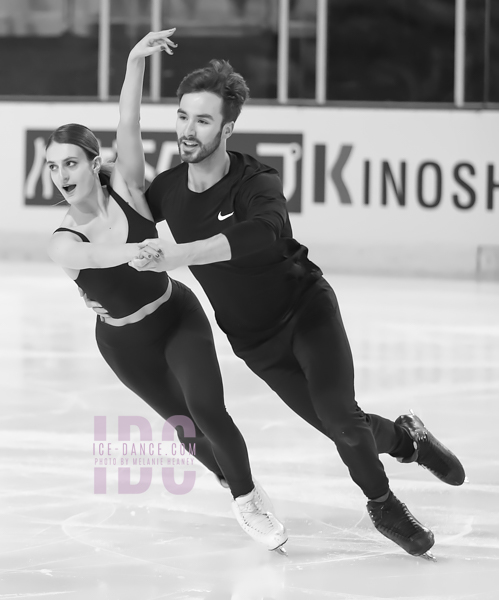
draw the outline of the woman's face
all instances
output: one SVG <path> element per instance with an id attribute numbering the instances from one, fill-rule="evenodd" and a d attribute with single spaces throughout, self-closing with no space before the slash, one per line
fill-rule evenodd
<path id="1" fill-rule="evenodd" d="M 52 180 L 55 185 L 69 204 L 74 204 L 80 200 L 87 198 L 91 195 L 95 188 L 96 182 L 96 174 L 98 171 L 98 163 L 95 159 L 90 161 L 81 147 L 71 144 L 52 142 L 46 151 L 46 161 L 49 168 Z"/>

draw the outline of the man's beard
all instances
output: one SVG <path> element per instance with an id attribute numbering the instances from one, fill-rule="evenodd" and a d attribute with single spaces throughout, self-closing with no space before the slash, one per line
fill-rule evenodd
<path id="1" fill-rule="evenodd" d="M 217 150 L 221 143 L 222 127 L 213 140 L 209 144 L 205 145 L 201 144 L 195 137 L 191 140 L 199 144 L 194 152 L 187 154 L 182 152 L 181 141 L 190 139 L 185 137 L 178 139 L 178 143 L 179 151 L 182 161 L 193 164 L 198 163 L 210 156 Z"/>

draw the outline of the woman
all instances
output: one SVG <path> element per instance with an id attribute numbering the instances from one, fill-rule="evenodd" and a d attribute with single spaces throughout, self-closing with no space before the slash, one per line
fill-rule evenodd
<path id="1" fill-rule="evenodd" d="M 233 509 L 239 523 L 248 534 L 271 550 L 280 548 L 287 540 L 285 528 L 273 515 L 270 502 L 259 485 L 253 482 L 244 439 L 225 409 L 221 376 L 210 325 L 199 302 L 191 290 L 165 273 L 139 272 L 129 266 L 129 261 L 142 257 L 139 242 L 158 235 L 151 214 L 143 196 L 145 165 L 138 118 L 146 56 L 164 50 L 171 55 L 173 29 L 149 34 L 130 51 L 125 79 L 120 98 L 120 118 L 117 134 L 117 160 L 113 166 L 102 164 L 97 140 L 91 131 L 82 125 L 72 124 L 61 126 L 50 136 L 46 151 L 46 159 L 54 183 L 70 206 L 61 226 L 52 236 L 48 250 L 50 256 L 88 296 L 106 308 L 109 316 L 97 318 L 96 331 L 97 344 L 103 357 L 123 383 L 138 395 L 165 419 L 175 415 L 185 415 L 195 423 L 196 439 L 186 438 L 184 431 L 177 431 L 183 443 L 196 442 L 196 457 L 223 482 L 227 482 L 234 497 Z"/>

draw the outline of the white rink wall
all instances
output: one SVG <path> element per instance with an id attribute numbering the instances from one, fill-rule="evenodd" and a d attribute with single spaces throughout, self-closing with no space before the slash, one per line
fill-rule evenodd
<path id="1" fill-rule="evenodd" d="M 295 236 L 310 249 L 310 258 L 329 271 L 474 277 L 499 279 L 499 154 L 496 147 L 499 136 L 499 113 L 494 111 L 471 111 L 264 106 L 248 105 L 237 122 L 232 148 L 251 153 L 280 170 L 288 199 Z M 116 103 L 62 103 L 4 102 L 0 104 L 2 187 L 2 219 L 0 223 L 0 257 L 46 260 L 44 245 L 64 215 L 65 206 L 51 207 L 58 200 L 43 164 L 44 140 L 53 129 L 67 122 L 79 122 L 93 129 L 102 142 L 104 156 L 110 156 L 119 113 Z M 142 109 L 142 128 L 149 178 L 178 161 L 174 132 L 176 104 L 145 105 Z"/>

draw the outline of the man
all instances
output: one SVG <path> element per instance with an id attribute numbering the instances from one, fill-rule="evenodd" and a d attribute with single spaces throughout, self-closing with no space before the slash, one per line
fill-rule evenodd
<path id="1" fill-rule="evenodd" d="M 156 221 L 166 220 L 177 243 L 147 239 L 143 244 L 143 258 L 129 263 L 137 269 L 163 271 L 187 265 L 201 284 L 214 309 L 217 322 L 228 338 L 235 353 L 280 396 L 291 409 L 334 442 L 353 479 L 366 495 L 368 511 L 375 528 L 410 554 L 427 556 L 434 543 L 433 533 L 416 520 L 405 506 L 392 494 L 379 454 L 388 453 L 402 462 L 417 462 L 449 485 L 461 485 L 465 479 L 464 469 L 458 459 L 429 432 L 414 414 L 400 416 L 395 422 L 362 411 L 355 401 L 353 360 L 334 292 L 322 276 L 322 271 L 307 258 L 307 249 L 293 238 L 281 182 L 276 171 L 249 156 L 227 151 L 226 144 L 249 92 L 244 80 L 227 62 L 212 60 L 209 65 L 186 76 L 178 88 L 177 133 L 181 164 L 157 176 L 146 193 L 147 200 Z"/>

